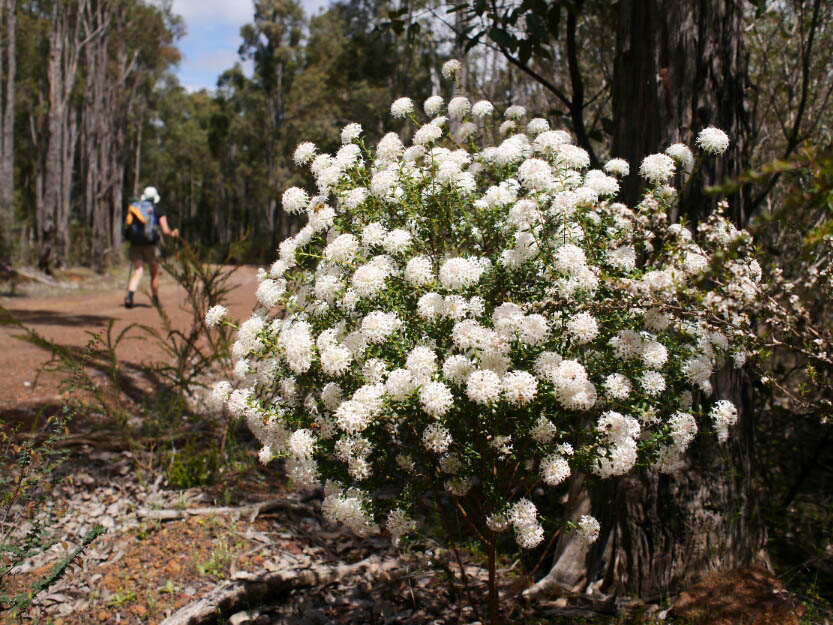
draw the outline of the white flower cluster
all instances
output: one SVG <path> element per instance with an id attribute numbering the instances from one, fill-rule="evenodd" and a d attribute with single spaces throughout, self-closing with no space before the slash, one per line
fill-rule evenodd
<path id="1" fill-rule="evenodd" d="M 589 155 L 541 117 L 525 123 L 523 107 L 510 107 L 497 145 L 483 145 L 480 131 L 495 107 L 490 102 L 432 96 L 422 106 L 430 120 L 410 127 L 410 145 L 391 132 L 369 153 L 357 148 L 368 143 L 359 124 L 345 126 L 337 154 L 325 154 L 308 142 L 297 146 L 295 162 L 309 167 L 317 183 L 314 194 L 292 187 L 282 196 L 285 211 L 307 214 L 308 224 L 280 245 L 280 258 L 262 276 L 257 291 L 260 308 L 241 327 L 233 349 L 240 389 L 221 382 L 211 397 L 245 419 L 263 446 L 262 461 L 284 456 L 292 481 L 301 487 L 325 484 L 324 515 L 364 536 L 384 528 L 396 540 L 413 530 L 413 494 L 451 498 L 495 532 L 513 528 L 518 546 L 539 546 L 545 533 L 532 498 L 539 480 L 548 488 L 562 488 L 577 468 L 590 467 L 600 477 L 623 475 L 639 461 L 675 471 L 709 408 L 710 376 L 730 356 L 746 354 L 743 303 L 756 296 L 760 268 L 738 251 L 749 239 L 718 213 L 695 235 L 679 224 L 667 225 L 666 215 L 674 172 L 690 165 L 690 150 L 683 145 L 645 159 L 639 170 L 653 185 L 639 205 L 631 209 L 613 200 L 630 166 L 619 158 L 609 161 L 603 170 L 589 170 Z M 709 413 L 719 440 L 725 440 L 738 412 L 723 399 Z M 415 121 L 419 112 L 410 98 L 400 98 L 390 107 L 393 118 Z M 697 142 L 708 153 L 720 152 L 723 141 L 711 128 Z M 600 534 L 596 519 L 582 517 L 577 529 L 590 543 Z M 212 308 L 205 321 L 210 326 L 222 320 L 226 311 Z M 455 77 L 462 66 L 449 62 L 442 73 Z M 451 136 L 448 119 L 467 132 Z"/>
<path id="2" fill-rule="evenodd" d="M 207 311 L 205 318 L 205 323 L 208 328 L 216 327 L 228 314 L 228 310 L 225 306 L 219 305 L 215 305 Z"/>

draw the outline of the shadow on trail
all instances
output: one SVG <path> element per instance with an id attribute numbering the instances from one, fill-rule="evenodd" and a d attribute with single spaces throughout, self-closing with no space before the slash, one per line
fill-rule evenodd
<path id="1" fill-rule="evenodd" d="M 113 397 L 113 392 L 119 397 L 123 396 L 140 407 L 150 394 L 163 392 L 165 387 L 153 363 L 135 363 L 119 357 L 105 347 L 97 348 L 57 343 L 32 334 L 18 338 L 29 343 L 51 356 L 37 370 L 34 385 L 49 384 L 38 380 L 43 373 L 55 373 L 62 378 L 61 385 L 68 384 L 75 386 L 82 392 L 91 390 L 95 387 L 107 397 Z M 47 407 L 54 402 L 50 400 L 23 407 L 22 414 L 32 415 L 35 407 Z M 127 340 L 145 340 L 143 336 L 127 336 Z M 110 320 L 106 317 L 98 317 L 103 320 Z M 0 411 L 0 415 L 5 415 L 4 411 Z"/>
<path id="2" fill-rule="evenodd" d="M 19 321 L 24 324 L 31 324 L 75 326 L 104 325 L 113 318 L 109 316 L 86 314 L 67 314 L 59 311 L 45 310 L 28 310 L 9 308 L 7 310 Z"/>

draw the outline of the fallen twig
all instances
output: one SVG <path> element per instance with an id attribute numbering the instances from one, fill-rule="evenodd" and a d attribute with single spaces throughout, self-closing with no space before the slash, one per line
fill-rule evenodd
<path id="1" fill-rule="evenodd" d="M 399 559 L 382 559 L 374 555 L 352 565 L 338 565 L 334 566 L 316 565 L 310 562 L 301 568 L 287 568 L 249 579 L 240 579 L 224 582 L 198 600 L 182 608 L 164 620 L 160 625 L 200 625 L 217 621 L 218 617 L 224 617 L 233 612 L 235 608 L 245 602 L 250 602 L 258 598 L 294 588 L 299 588 L 330 584 L 365 569 L 370 575 L 378 576 L 403 565 Z"/>
<path id="2" fill-rule="evenodd" d="M 253 522 L 259 515 L 275 510 L 286 510 L 298 513 L 314 514 L 314 508 L 310 505 L 283 499 L 280 499 L 253 505 L 234 507 L 206 507 L 179 509 L 167 509 L 153 510 L 141 508 L 136 512 L 139 518 L 162 521 L 183 519 L 193 516 L 231 515 L 248 515 L 249 522 Z"/>

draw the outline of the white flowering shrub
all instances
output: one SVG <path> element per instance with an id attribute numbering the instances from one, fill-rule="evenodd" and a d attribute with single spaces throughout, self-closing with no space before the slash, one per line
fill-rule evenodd
<path id="1" fill-rule="evenodd" d="M 651 186 L 641 203 L 633 209 L 615 201 L 620 176 L 629 174 L 629 163 L 617 158 L 603 170 L 588 170 L 589 155 L 541 118 L 525 123 L 526 110 L 511 106 L 503 123 L 490 103 L 433 96 L 423 106 L 430 120 L 418 122 L 418 107 L 406 97 L 393 102 L 392 115 L 415 123 L 409 146 L 392 132 L 370 147 L 356 124 L 345 127 L 337 154 L 319 154 L 311 143 L 298 146 L 296 163 L 309 166 L 317 182 L 316 190 L 288 189 L 282 197 L 285 211 L 308 214 L 307 226 L 280 245 L 280 258 L 262 275 L 257 295 L 262 307 L 241 325 L 234 349 L 238 389 L 221 382 L 214 394 L 234 415 L 243 415 L 262 444 L 261 460 L 282 459 L 296 487 L 324 487 L 323 513 L 361 536 L 385 530 L 395 539 L 414 529 L 415 504 L 427 498 L 439 506 L 458 503 L 479 539 L 494 546 L 497 533 L 511 530 L 520 548 L 536 548 L 546 533 L 531 494 L 539 485 L 556 490 L 578 469 L 603 479 L 624 474 L 639 464 L 673 472 L 698 430 L 725 442 L 738 413 L 728 400 L 711 397 L 710 375 L 726 361 L 744 362 L 749 335 L 743 307 L 757 295 L 760 269 L 748 256 L 750 238 L 717 212 L 695 232 L 665 220 L 675 196 L 675 173 L 693 153 L 684 146 L 645 159 L 639 170 Z M 697 142 L 708 152 L 721 152 L 728 138 L 712 127 Z M 599 522 L 587 515 L 574 529 L 591 542 L 599 535 Z"/>

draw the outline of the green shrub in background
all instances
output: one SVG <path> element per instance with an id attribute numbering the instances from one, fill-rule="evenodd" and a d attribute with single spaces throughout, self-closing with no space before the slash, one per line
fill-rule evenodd
<path id="1" fill-rule="evenodd" d="M 199 445 L 194 440 L 189 440 L 181 451 L 165 452 L 163 463 L 165 467 L 167 483 L 172 487 L 182 489 L 210 485 L 214 483 L 221 469 L 223 462 L 223 457 L 219 450 L 217 440 L 212 440 L 207 447 Z"/>

